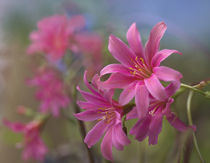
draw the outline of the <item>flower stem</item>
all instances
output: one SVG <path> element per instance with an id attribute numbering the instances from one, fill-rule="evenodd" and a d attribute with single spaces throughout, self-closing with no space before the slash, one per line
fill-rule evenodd
<path id="1" fill-rule="evenodd" d="M 95 161 L 94 162 L 94 157 L 91 149 L 88 148 L 87 144 L 85 144 L 83 140 L 85 139 L 86 134 L 86 130 L 85 125 L 83 121 L 77 120 L 79 125 L 81 137 L 84 144 L 86 148 L 88 156 L 89 162 L 90 163 L 94 163 Z M 75 113 L 79 113 L 80 112 L 80 108 L 78 106 L 76 102 L 77 100 L 77 92 L 75 87 L 73 94 L 72 95 L 70 94 L 68 95 L 72 97 L 74 111 Z"/>
<path id="2" fill-rule="evenodd" d="M 196 86 L 192 86 L 185 84 L 181 83 L 181 87 L 186 88 L 199 93 L 205 96 L 206 96 L 205 92 L 201 91 L 202 90 L 197 89 L 197 84 Z"/>
<path id="3" fill-rule="evenodd" d="M 187 113 L 189 125 L 191 125 L 192 127 L 193 123 L 191 115 L 191 104 L 193 93 L 192 89 L 189 93 L 187 101 Z M 205 162 L 202 156 L 198 146 L 197 140 L 195 134 L 195 132 L 193 132 L 193 142 L 198 155 L 201 163 L 205 163 Z"/>

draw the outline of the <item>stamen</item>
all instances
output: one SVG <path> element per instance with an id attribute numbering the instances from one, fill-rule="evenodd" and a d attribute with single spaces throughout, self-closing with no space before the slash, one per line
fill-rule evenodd
<path id="1" fill-rule="evenodd" d="M 150 76 L 152 72 L 152 71 L 145 63 L 144 59 L 141 57 L 140 58 L 136 56 L 134 61 L 131 57 L 131 61 L 133 62 L 134 66 L 135 67 L 132 67 L 128 68 L 132 71 L 130 73 L 135 76 L 141 78 L 146 78 L 150 77 Z"/>
<path id="2" fill-rule="evenodd" d="M 98 112 L 96 113 L 99 113 L 103 115 L 102 118 L 99 118 L 98 121 L 104 120 L 106 123 L 110 123 L 116 116 L 115 112 L 113 111 L 116 109 L 112 108 L 98 108 Z"/>

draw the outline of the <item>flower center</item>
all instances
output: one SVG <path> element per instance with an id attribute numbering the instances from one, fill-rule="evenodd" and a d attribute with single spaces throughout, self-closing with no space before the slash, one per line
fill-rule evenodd
<path id="1" fill-rule="evenodd" d="M 132 58 L 132 62 L 134 63 L 134 67 L 132 67 L 128 68 L 132 71 L 129 72 L 136 77 L 143 79 L 148 78 L 150 77 L 152 73 L 152 69 L 148 66 L 145 63 L 144 59 L 142 58 L 136 57 L 134 61 Z"/>
<path id="2" fill-rule="evenodd" d="M 113 108 L 98 108 L 98 113 L 99 113 L 103 115 L 102 118 L 98 119 L 98 121 L 104 120 L 106 123 L 110 123 L 112 120 L 116 118 L 116 116 L 115 109 Z"/>
<path id="3" fill-rule="evenodd" d="M 155 102 L 150 105 L 152 106 L 149 112 L 149 114 L 153 115 L 158 111 L 163 111 L 163 110 L 165 107 L 164 108 L 165 103 L 163 102 L 158 102 L 160 101 L 156 102 Z M 161 109 L 161 110 L 160 110 L 160 109 Z"/>

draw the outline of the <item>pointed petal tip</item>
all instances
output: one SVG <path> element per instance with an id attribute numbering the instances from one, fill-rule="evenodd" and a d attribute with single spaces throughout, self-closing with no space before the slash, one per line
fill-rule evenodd
<path id="1" fill-rule="evenodd" d="M 84 142 L 87 146 L 89 148 L 93 147 L 91 146 L 93 145 L 88 144 L 88 140 L 87 142 L 86 138 L 85 136 Z"/>
<path id="2" fill-rule="evenodd" d="M 111 39 L 116 38 L 116 36 L 112 34 L 110 34 L 109 39 L 109 40 L 113 40 Z"/>
<path id="3" fill-rule="evenodd" d="M 79 86 L 76 86 L 76 88 L 79 92 L 81 90 Z"/>
<path id="4" fill-rule="evenodd" d="M 166 28 L 167 28 L 167 26 L 165 22 L 164 21 L 160 21 L 157 25 L 161 25 Z"/>
<path id="5" fill-rule="evenodd" d="M 133 27 L 131 28 L 136 28 L 136 22 L 133 22 L 130 27 L 130 28 Z"/>

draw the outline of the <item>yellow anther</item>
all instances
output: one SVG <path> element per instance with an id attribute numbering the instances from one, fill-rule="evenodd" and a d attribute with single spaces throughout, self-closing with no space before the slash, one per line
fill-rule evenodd
<path id="1" fill-rule="evenodd" d="M 138 59 L 137 55 L 135 58 L 136 62 Z"/>
<path id="2" fill-rule="evenodd" d="M 141 57 L 140 59 L 143 64 L 145 64 L 144 61 L 145 60 Z"/>

